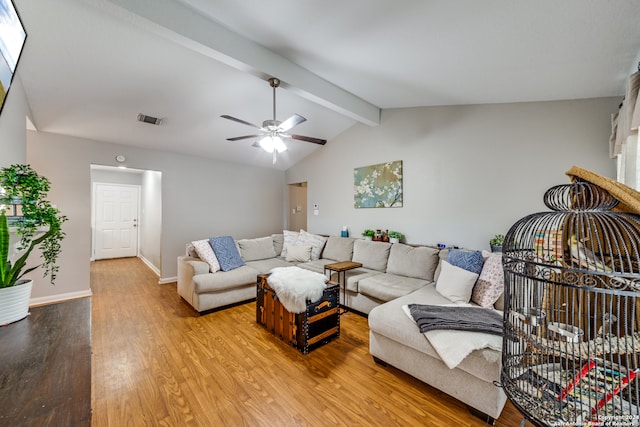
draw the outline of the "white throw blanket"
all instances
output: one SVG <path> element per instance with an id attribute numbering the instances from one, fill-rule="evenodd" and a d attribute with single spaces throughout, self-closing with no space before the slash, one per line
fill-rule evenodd
<path id="1" fill-rule="evenodd" d="M 316 302 L 322 297 L 326 284 L 327 278 L 322 274 L 314 272 L 297 267 L 276 267 L 271 270 L 271 274 L 267 279 L 268 284 L 275 292 L 278 298 L 286 309 L 290 312 L 295 313 L 302 313 L 306 311 L 307 301 Z"/>
<path id="2" fill-rule="evenodd" d="M 478 332 L 473 332 L 457 330 L 432 330 L 423 334 L 429 341 L 444 363 L 451 369 L 455 368 L 465 358 L 473 351 L 487 348 L 502 352 L 502 336 Z M 414 321 L 410 311 L 408 305 L 403 305 L 403 309 L 409 318 Z M 472 306 L 469 304 L 458 304 L 457 306 Z"/>

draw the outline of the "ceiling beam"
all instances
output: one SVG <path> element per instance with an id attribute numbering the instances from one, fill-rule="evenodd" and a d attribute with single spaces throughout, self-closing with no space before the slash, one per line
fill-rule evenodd
<path id="1" fill-rule="evenodd" d="M 174 0 L 84 0 L 102 9 L 114 13 L 122 18 L 191 49 L 237 69 L 257 76 L 265 80 L 271 77 L 277 77 L 283 82 L 283 86 L 294 91 L 302 97 L 367 125 L 373 126 L 380 124 L 380 109 L 373 105 L 336 86 L 283 57 L 225 28 L 190 8 Z"/>

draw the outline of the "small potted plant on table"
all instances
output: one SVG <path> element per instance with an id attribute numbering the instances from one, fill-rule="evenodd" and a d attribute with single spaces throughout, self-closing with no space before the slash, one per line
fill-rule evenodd
<path id="1" fill-rule="evenodd" d="M 49 276 L 52 284 L 54 284 L 58 269 L 57 260 L 61 250 L 60 243 L 65 234 L 60 227 L 67 218 L 45 198 L 51 186 L 49 180 L 39 175 L 28 165 L 17 164 L 0 169 L 0 326 L 23 319 L 28 315 L 29 302 L 31 293 L 32 280 L 26 280 L 22 277 L 40 267 L 44 268 L 44 277 Z M 39 247 L 44 261 L 40 264 L 27 268 L 26 264 L 29 256 L 35 247 Z"/>
<path id="2" fill-rule="evenodd" d="M 502 248 L 504 241 L 505 236 L 501 234 L 496 234 L 490 241 L 491 251 L 494 252 L 502 252 Z"/>
<path id="3" fill-rule="evenodd" d="M 399 243 L 401 238 L 403 238 L 403 234 L 400 232 L 396 231 L 392 231 L 388 233 L 389 241 L 391 243 Z"/>
<path id="4" fill-rule="evenodd" d="M 375 235 L 375 231 L 370 229 L 366 229 L 362 232 L 362 236 L 363 236 L 365 240 L 372 240 L 374 235 Z"/>

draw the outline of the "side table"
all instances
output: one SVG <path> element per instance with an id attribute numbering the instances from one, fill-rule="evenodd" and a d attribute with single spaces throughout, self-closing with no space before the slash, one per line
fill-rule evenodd
<path id="1" fill-rule="evenodd" d="M 327 271 L 330 271 L 329 279 L 331 279 L 331 272 L 337 272 L 337 279 L 338 285 L 342 287 L 343 291 L 343 301 L 341 304 L 343 311 L 341 314 L 346 310 L 346 271 L 357 268 L 362 267 L 362 263 L 347 261 L 344 261 L 335 263 L 324 265 L 324 274 L 326 275 Z"/>

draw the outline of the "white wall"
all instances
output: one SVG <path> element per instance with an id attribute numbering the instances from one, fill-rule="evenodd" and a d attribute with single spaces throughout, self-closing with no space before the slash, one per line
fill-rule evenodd
<path id="1" fill-rule="evenodd" d="M 145 171 L 142 176 L 141 213 L 141 217 L 139 223 L 140 242 L 139 251 L 141 256 L 156 269 L 160 270 L 161 263 L 162 243 L 161 239 L 162 233 L 162 173 L 155 171 Z"/>
<path id="2" fill-rule="evenodd" d="M 26 160 L 26 117 L 31 115 L 22 83 L 17 72 L 14 78 L 0 116 L 0 159 L 0 167 L 8 166 L 14 164 L 23 164 Z"/>
<path id="3" fill-rule="evenodd" d="M 262 236 L 282 230 L 284 222 L 283 204 L 285 185 L 283 172 L 269 169 L 251 167 L 159 151 L 142 149 L 53 134 L 29 131 L 27 135 L 27 158 L 37 171 L 52 181 L 50 198 L 70 220 L 63 225 L 68 237 L 62 242 L 61 266 L 55 288 L 37 275 L 32 277 L 34 281 L 33 297 L 52 297 L 56 295 L 89 289 L 89 266 L 91 235 L 90 212 L 91 189 L 90 164 L 117 165 L 114 159 L 117 154 L 126 155 L 128 167 L 162 172 L 162 184 L 161 281 L 177 276 L 177 256 L 184 253 L 186 242 L 216 235 L 231 235 L 236 238 L 246 238 Z"/>
<path id="4" fill-rule="evenodd" d="M 551 186 L 570 182 L 564 174 L 573 164 L 615 179 L 615 162 L 608 157 L 608 142 L 610 131 L 610 114 L 617 110 L 620 99 L 616 97 L 589 100 L 401 109 L 383 111 L 379 127 L 356 125 L 287 171 L 286 183 L 308 182 L 308 227 L 311 232 L 337 235 L 343 225 L 348 225 L 351 236 L 359 236 L 365 228 L 397 230 L 405 233 L 407 243 L 434 244 L 439 242 L 473 248 L 489 248 L 488 240 L 495 234 L 507 232 L 511 225 L 527 214 L 547 210 L 542 201 L 543 193 Z M 353 198 L 353 168 L 402 159 L 404 176 L 404 208 L 355 209 Z M 319 204 L 319 215 L 314 217 L 312 205 Z"/>

